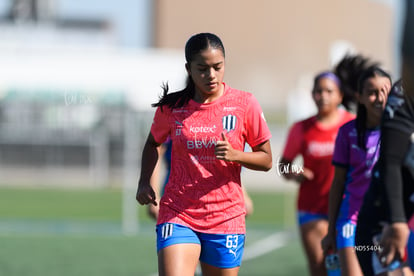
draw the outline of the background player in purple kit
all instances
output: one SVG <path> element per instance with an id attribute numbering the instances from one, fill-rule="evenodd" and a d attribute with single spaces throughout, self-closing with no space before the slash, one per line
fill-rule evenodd
<path id="1" fill-rule="evenodd" d="M 336 141 L 332 164 L 335 166 L 335 174 L 329 197 L 329 232 L 322 242 L 322 246 L 326 255 L 331 251 L 337 251 L 340 259 L 342 275 L 356 276 L 362 274 L 354 249 L 355 243 L 355 231 L 358 213 L 364 195 L 369 185 L 371 177 L 371 171 L 379 156 L 380 134 L 379 126 L 381 118 L 391 86 L 391 78 L 387 73 L 377 66 L 371 66 L 360 76 L 359 85 L 359 101 L 356 119 L 346 124 L 340 128 Z"/>

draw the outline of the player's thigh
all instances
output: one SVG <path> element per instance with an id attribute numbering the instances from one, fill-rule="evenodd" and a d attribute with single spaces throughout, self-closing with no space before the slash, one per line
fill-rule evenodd
<path id="1" fill-rule="evenodd" d="M 210 265 L 203 262 L 201 262 L 201 265 L 203 276 L 237 276 L 239 271 L 239 268 L 241 267 L 227 268 L 221 268 Z"/>
<path id="2" fill-rule="evenodd" d="M 362 276 L 363 276 L 363 274 L 358 261 L 355 251 L 354 247 L 343 247 L 339 249 L 338 248 L 338 253 L 340 261 L 341 269 L 341 275 Z"/>
<path id="3" fill-rule="evenodd" d="M 300 213 L 298 218 L 299 220 L 299 225 L 301 236 L 302 241 L 306 251 L 308 255 L 313 256 L 318 259 L 322 258 L 322 252 L 321 241 L 326 235 L 328 231 L 328 222 L 326 216 Z"/>
<path id="4" fill-rule="evenodd" d="M 194 275 L 200 255 L 201 249 L 200 241 L 196 232 L 186 226 L 170 223 L 165 223 L 157 226 L 157 241 L 158 263 L 160 275 L 167 275 L 171 276 L 180 275 Z"/>
<path id="5" fill-rule="evenodd" d="M 200 252 L 200 245 L 191 243 L 184 243 L 178 244 L 171 245 L 162 249 L 158 252 L 158 264 L 159 274 L 162 276 L 193 276 L 195 273 L 199 258 Z"/>
<path id="6" fill-rule="evenodd" d="M 309 270 L 309 275 L 326 275 L 326 272 L 324 264 L 324 257 L 322 248 L 321 244 L 322 240 L 328 232 L 328 221 L 325 219 L 315 219 L 300 225 L 301 238 L 308 262 Z"/>
<path id="7" fill-rule="evenodd" d="M 315 240 L 319 240 L 319 246 L 321 241 L 324 237 L 325 237 L 328 231 L 328 227 L 329 225 L 327 220 L 323 219 L 317 219 L 319 220 L 314 220 L 301 225 L 300 226 L 300 230 L 302 238 L 312 243 L 316 243 L 317 241 Z"/>

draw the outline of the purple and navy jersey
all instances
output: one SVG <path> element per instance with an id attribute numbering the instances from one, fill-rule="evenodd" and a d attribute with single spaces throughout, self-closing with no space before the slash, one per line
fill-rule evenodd
<path id="1" fill-rule="evenodd" d="M 363 199 L 371 180 L 371 173 L 373 168 L 379 157 L 380 135 L 380 128 L 367 130 L 365 134 L 365 150 L 358 146 L 358 138 L 356 128 L 356 120 L 352 120 L 344 125 L 340 128 L 336 139 L 334 153 L 332 161 L 333 165 L 347 168 L 344 195 L 338 216 L 338 220 L 346 219 L 350 219 L 356 222 L 359 210 L 362 204 Z"/>

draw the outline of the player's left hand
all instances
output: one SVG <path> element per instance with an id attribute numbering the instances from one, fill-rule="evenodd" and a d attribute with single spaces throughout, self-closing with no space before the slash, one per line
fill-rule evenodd
<path id="1" fill-rule="evenodd" d="M 215 155 L 217 159 L 226 161 L 230 162 L 235 161 L 235 158 L 237 151 L 233 149 L 233 148 L 227 139 L 227 138 L 223 132 L 221 134 L 222 141 L 217 141 L 217 143 L 215 147 Z"/>

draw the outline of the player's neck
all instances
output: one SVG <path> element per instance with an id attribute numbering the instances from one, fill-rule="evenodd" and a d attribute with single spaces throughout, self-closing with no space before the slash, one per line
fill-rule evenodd
<path id="1" fill-rule="evenodd" d="M 335 110 L 328 113 L 318 113 L 316 117 L 318 122 L 322 125 L 325 126 L 329 126 L 334 125 L 339 121 L 341 114 L 340 110 L 338 109 Z"/>
<path id="2" fill-rule="evenodd" d="M 224 85 L 220 85 L 217 92 L 213 93 L 204 93 L 196 90 L 193 100 L 199 103 L 209 103 L 214 101 L 221 97 L 224 93 Z"/>

